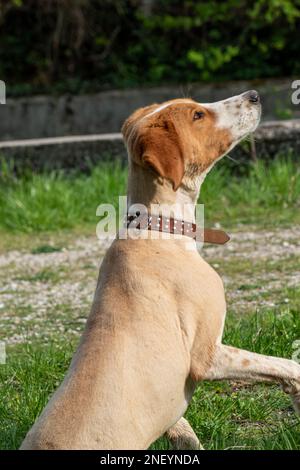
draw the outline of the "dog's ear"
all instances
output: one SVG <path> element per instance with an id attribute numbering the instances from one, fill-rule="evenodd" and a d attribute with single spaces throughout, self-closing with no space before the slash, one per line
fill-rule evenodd
<path id="1" fill-rule="evenodd" d="M 180 185 L 184 174 L 184 161 L 176 132 L 171 132 L 167 129 L 159 127 L 145 129 L 144 135 L 140 136 L 140 151 L 142 165 L 151 168 L 162 177 L 169 179 L 172 183 L 174 191 L 176 191 Z"/>
<path id="2" fill-rule="evenodd" d="M 183 153 L 174 123 L 170 120 L 157 120 L 150 122 L 143 122 L 143 117 L 155 109 L 159 105 L 155 104 L 145 108 L 137 109 L 124 123 L 122 129 L 123 136 L 130 155 L 134 162 L 145 167 L 150 167 L 158 174 L 164 178 L 169 179 L 172 183 L 175 192 L 180 185 L 184 174 L 184 160 Z"/>

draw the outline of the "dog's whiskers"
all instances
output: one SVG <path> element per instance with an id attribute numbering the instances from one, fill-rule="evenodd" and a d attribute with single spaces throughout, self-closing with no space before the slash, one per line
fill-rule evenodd
<path id="1" fill-rule="evenodd" d="M 243 140 L 244 141 L 252 142 L 256 142 L 259 140 L 253 135 L 255 134 L 250 134 L 246 136 Z"/>
<path id="2" fill-rule="evenodd" d="M 239 164 L 241 163 L 229 155 L 226 155 L 227 158 L 231 160 L 237 164 Z"/>

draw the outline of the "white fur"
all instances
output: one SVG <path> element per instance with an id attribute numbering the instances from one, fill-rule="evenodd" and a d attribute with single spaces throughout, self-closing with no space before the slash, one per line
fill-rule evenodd
<path id="1" fill-rule="evenodd" d="M 174 105 L 174 102 L 168 102 L 163 104 L 157 108 L 156 109 L 145 116 L 140 119 L 143 120 L 155 114 L 172 105 Z M 176 102 L 176 104 L 184 104 L 192 102 L 189 100 L 184 100 L 181 102 Z"/>
<path id="2" fill-rule="evenodd" d="M 215 112 L 217 119 L 217 127 L 230 130 L 235 141 L 235 143 L 247 135 L 255 130 L 258 124 L 261 112 L 261 106 L 249 106 L 248 100 L 244 98 L 244 94 L 237 95 L 225 100 L 220 101 L 213 103 L 207 103 L 200 105 Z"/>

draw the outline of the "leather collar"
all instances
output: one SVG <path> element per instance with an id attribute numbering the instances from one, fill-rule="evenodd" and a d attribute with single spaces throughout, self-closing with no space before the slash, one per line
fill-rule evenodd
<path id="1" fill-rule="evenodd" d="M 196 224 L 187 222 L 182 220 L 155 215 L 147 215 L 139 214 L 133 215 L 127 214 L 126 221 L 125 223 L 127 228 L 131 228 L 162 232 L 173 234 L 184 235 L 197 240 L 198 241 L 204 241 L 205 243 L 224 244 L 230 240 L 229 236 L 225 231 L 214 229 L 207 229 L 201 230 L 197 228 Z"/>

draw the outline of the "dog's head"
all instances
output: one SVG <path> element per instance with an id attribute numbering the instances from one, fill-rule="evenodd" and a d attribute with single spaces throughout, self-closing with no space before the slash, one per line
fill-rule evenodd
<path id="1" fill-rule="evenodd" d="M 201 104 L 189 99 L 177 99 L 165 102 L 161 105 L 155 104 L 137 110 L 125 121 L 122 130 L 129 155 L 135 163 L 145 167 L 149 167 L 162 177 L 170 180 L 175 191 L 180 185 L 184 176 L 191 177 L 204 174 L 212 167 L 214 163 L 228 152 L 247 135 L 255 130 L 259 122 L 261 111 L 260 99 L 258 93 L 253 90 L 225 100 L 208 104 Z"/>

